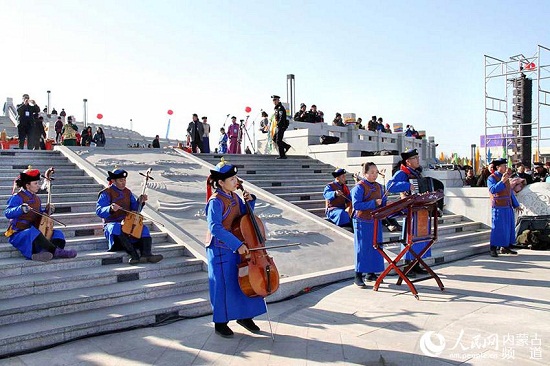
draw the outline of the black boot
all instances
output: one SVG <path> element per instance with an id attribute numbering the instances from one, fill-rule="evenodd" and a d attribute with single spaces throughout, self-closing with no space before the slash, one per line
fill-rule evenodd
<path id="1" fill-rule="evenodd" d="M 497 248 L 496 246 L 490 246 L 490 256 L 493 257 L 498 257 Z"/>
<path id="2" fill-rule="evenodd" d="M 366 286 L 363 280 L 363 273 L 361 272 L 355 272 L 355 277 L 354 284 L 362 288 L 366 288 Z"/>
<path id="3" fill-rule="evenodd" d="M 142 261 L 144 258 L 147 262 L 152 263 L 156 263 L 162 260 L 164 256 L 160 255 L 153 255 L 152 252 L 152 238 L 150 237 L 143 237 L 145 238 L 141 238 L 142 244 Z"/>
<path id="4" fill-rule="evenodd" d="M 227 323 L 215 323 L 215 333 L 225 338 L 229 338 L 233 337 L 234 334 L 232 330 L 228 327 Z"/>
<path id="5" fill-rule="evenodd" d="M 252 318 L 249 318 L 245 319 L 241 319 L 237 320 L 237 323 L 242 326 L 249 331 L 253 333 L 257 333 L 260 332 L 260 328 L 255 324 Z"/>
<path id="6" fill-rule="evenodd" d="M 419 263 L 418 263 L 412 268 L 412 272 L 417 273 L 415 274 L 420 274 L 425 275 L 429 273 L 421 267 Z"/>
<path id="7" fill-rule="evenodd" d="M 140 257 L 132 243 L 131 243 L 126 235 L 127 234 L 122 234 L 118 236 L 118 240 L 120 244 L 123 248 L 130 256 L 129 262 L 128 263 L 132 265 L 136 265 L 140 263 Z"/>

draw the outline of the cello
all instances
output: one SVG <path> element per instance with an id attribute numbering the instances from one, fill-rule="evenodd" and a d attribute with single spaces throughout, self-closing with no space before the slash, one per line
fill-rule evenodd
<path id="1" fill-rule="evenodd" d="M 122 209 L 127 214 L 121 223 L 121 231 L 126 234 L 135 238 L 140 239 L 143 229 L 143 221 L 144 217 L 138 212 L 130 211 Z M 152 168 L 150 168 L 146 171 L 146 175 L 140 172 L 139 174 L 145 177 L 144 182 L 143 188 L 140 197 L 144 195 L 146 190 L 148 181 L 149 179 L 154 180 L 150 175 Z"/>
<path id="2" fill-rule="evenodd" d="M 279 287 L 279 273 L 272 258 L 267 253 L 265 246 L 266 237 L 265 234 L 265 228 L 260 218 L 254 215 L 249 202 L 244 200 L 247 210 L 246 214 L 235 220 L 232 226 L 232 233 L 238 238 L 243 241 L 249 250 L 249 254 L 241 256 L 241 262 L 238 266 L 238 279 L 240 288 L 245 295 L 249 297 L 254 297 L 258 296 L 265 297 L 275 292 Z M 244 189 L 240 179 L 238 187 L 244 194 Z"/>
<path id="3" fill-rule="evenodd" d="M 54 220 L 50 216 L 52 212 L 51 205 L 52 185 L 52 181 L 55 179 L 51 177 L 55 172 L 54 167 L 49 167 L 43 176 L 45 180 L 43 188 L 47 188 L 48 192 L 47 201 L 47 205 L 46 203 L 47 210 L 44 215 L 40 218 L 40 222 L 38 228 L 41 233 L 50 241 L 53 233 Z"/>

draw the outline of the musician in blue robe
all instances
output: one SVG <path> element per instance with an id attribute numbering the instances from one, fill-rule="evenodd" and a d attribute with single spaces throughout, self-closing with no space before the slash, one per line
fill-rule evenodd
<path id="1" fill-rule="evenodd" d="M 400 193 L 402 197 L 416 193 L 416 189 L 410 181 L 412 179 L 418 179 L 422 178 L 421 172 L 422 170 L 418 153 L 416 149 L 411 149 L 401 153 L 402 160 L 398 163 L 398 169 L 387 183 L 387 190 L 392 193 Z M 412 248 L 417 254 L 424 249 L 428 243 L 428 241 L 421 241 L 412 245 Z M 428 273 L 419 266 L 418 262 L 409 274 L 412 278 L 415 274 L 413 273 L 424 274 Z M 406 263 L 414 259 L 413 255 L 407 252 L 404 257 Z M 421 257 L 424 258 L 431 257 L 431 248 Z M 402 237 L 404 238 L 407 231 L 405 223 L 403 226 Z"/>
<path id="2" fill-rule="evenodd" d="M 254 323 L 253 318 L 266 312 L 266 304 L 262 297 L 247 297 L 239 287 L 238 274 L 238 265 L 241 260 L 241 255 L 246 255 L 249 251 L 245 244 L 231 232 L 233 222 L 246 213 L 246 205 L 235 192 L 238 186 L 237 173 L 237 168 L 227 163 L 222 159 L 208 178 L 206 211 L 208 230 L 206 253 L 207 252 L 210 295 L 216 334 L 226 338 L 233 336 L 233 332 L 228 326 L 229 321 L 234 320 L 249 331 L 256 333 L 261 329 Z M 243 195 L 253 209 L 256 197 L 245 191 Z"/>
<path id="3" fill-rule="evenodd" d="M 351 189 L 351 195 L 354 213 L 353 221 L 354 231 L 355 265 L 355 279 L 354 283 L 359 287 L 366 288 L 363 278 L 363 274 L 367 273 L 367 282 L 374 281 L 378 278 L 376 274 L 384 271 L 384 260 L 381 254 L 373 247 L 374 239 L 374 221 L 371 215 L 373 210 L 386 205 L 387 199 L 383 193 L 383 186 L 376 182 L 378 175 L 378 170 L 376 165 L 371 162 L 363 164 L 362 173 L 363 178 Z M 382 224 L 380 220 L 378 223 L 377 242 L 382 242 Z"/>
<path id="4" fill-rule="evenodd" d="M 338 226 L 344 227 L 345 226 L 352 227 L 350 216 L 346 209 L 351 203 L 350 191 L 346 183 L 346 170 L 340 168 L 331 173 L 335 180 L 325 186 L 323 194 L 326 204 L 326 212 L 326 218 Z"/>
<path id="5" fill-rule="evenodd" d="M 123 232 L 121 223 L 127 215 L 128 211 L 137 212 L 141 211 L 147 200 L 147 195 L 143 194 L 137 199 L 126 186 L 127 171 L 121 169 L 117 169 L 113 172 L 108 171 L 108 175 L 109 187 L 99 192 L 98 199 L 96 206 L 96 214 L 103 219 L 103 224 L 104 234 L 108 242 L 108 251 L 114 251 L 125 250 L 130 256 L 128 264 L 135 265 L 141 263 L 157 263 L 163 259 L 163 255 L 156 255 L 152 254 L 152 239 L 148 227 L 144 225 L 142 231 L 140 238 L 135 238 Z"/>
<path id="6" fill-rule="evenodd" d="M 4 212 L 5 217 L 11 220 L 5 235 L 9 237 L 8 241 L 16 248 L 20 251 L 23 256 L 28 259 L 45 262 L 55 258 L 73 258 L 77 256 L 76 250 L 65 250 L 65 238 L 63 232 L 57 229 L 53 230 L 51 239 L 47 239 L 44 235 L 38 228 L 42 217 L 37 213 L 53 212 L 53 205 L 46 205 L 46 208 L 42 208 L 41 201 L 37 194 L 40 188 L 39 182 L 40 178 L 40 174 L 39 170 L 29 168 L 19 174 L 19 176 L 15 181 L 15 186 L 21 189 L 8 199 L 7 206 Z"/>
<path id="7" fill-rule="evenodd" d="M 495 171 L 487 178 L 487 184 L 490 194 L 492 209 L 492 220 L 490 242 L 490 256 L 497 257 L 497 248 L 500 247 L 501 254 L 518 254 L 509 247 L 516 242 L 514 209 L 521 212 L 522 210 L 510 185 L 510 174 L 507 167 L 507 160 L 503 158 L 494 160 L 492 164 Z"/>

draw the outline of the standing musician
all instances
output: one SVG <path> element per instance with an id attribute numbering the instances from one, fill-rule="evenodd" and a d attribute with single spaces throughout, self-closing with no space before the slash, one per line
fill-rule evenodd
<path id="1" fill-rule="evenodd" d="M 500 247 L 501 254 L 518 254 L 509 247 L 516 242 L 514 208 L 521 213 L 522 210 L 510 185 L 510 175 L 507 170 L 507 160 L 504 158 L 493 160 L 492 165 L 495 171 L 487 178 L 487 186 L 490 192 L 492 211 L 492 219 L 490 241 L 490 253 L 491 257 L 497 257 L 497 247 Z"/>
<path id="2" fill-rule="evenodd" d="M 374 237 L 374 221 L 372 217 L 372 210 L 386 205 L 387 199 L 383 192 L 383 186 L 376 182 L 379 173 L 376 165 L 372 162 L 368 162 L 362 165 L 362 179 L 351 189 L 351 195 L 354 213 L 353 220 L 354 232 L 355 262 L 355 279 L 354 283 L 361 288 L 366 288 L 363 278 L 363 274 L 367 273 L 367 282 L 374 281 L 378 278 L 376 274 L 384 271 L 384 260 L 380 253 L 373 247 Z M 378 227 L 377 242 L 382 242 L 382 224 L 379 220 Z"/>
<path id="3" fill-rule="evenodd" d="M 205 208 L 209 230 L 206 245 L 208 264 L 210 295 L 216 334 L 226 338 L 233 336 L 233 332 L 227 325 L 230 320 L 235 320 L 242 326 L 251 332 L 256 333 L 261 330 L 253 321 L 254 317 L 263 314 L 267 311 L 264 299 L 260 297 L 247 297 L 239 286 L 237 265 L 241 262 L 241 256 L 249 253 L 248 247 L 231 232 L 233 222 L 246 213 L 246 206 L 239 196 L 234 192 L 238 187 L 237 168 L 222 160 L 211 173 L 207 181 L 207 203 Z M 243 196 L 253 209 L 256 197 L 244 191 Z M 212 188 L 216 191 L 212 194 Z"/>
<path id="4" fill-rule="evenodd" d="M 241 148 L 240 133 L 241 133 L 239 124 L 237 124 L 237 118 L 234 116 L 231 117 L 232 122 L 228 128 L 227 135 L 229 139 L 229 147 L 228 154 L 241 154 Z"/>
<path id="5" fill-rule="evenodd" d="M 291 145 L 283 141 L 284 134 L 286 130 L 289 126 L 289 123 L 287 119 L 286 110 L 280 101 L 280 97 L 277 95 L 272 95 L 271 97 L 275 106 L 274 111 L 276 126 L 276 131 L 274 140 L 278 147 L 279 155 L 278 159 L 287 159 L 286 153 L 291 147 Z"/>
<path id="6" fill-rule="evenodd" d="M 129 264 L 134 265 L 141 263 L 157 263 L 163 259 L 163 255 L 156 255 L 152 254 L 152 239 L 148 227 L 144 226 L 141 234 L 141 238 L 138 239 L 131 237 L 123 232 L 121 223 L 127 215 L 127 211 L 131 211 L 140 212 L 147 201 L 147 195 L 143 194 L 137 200 L 126 186 L 127 171 L 121 169 L 117 169 L 113 172 L 108 172 L 108 179 L 110 186 L 99 192 L 96 208 L 96 214 L 103 219 L 105 236 L 108 241 L 109 248 L 108 251 L 113 251 L 124 250 L 130 255 Z"/>
<path id="7" fill-rule="evenodd" d="M 54 208 L 53 205 L 48 205 L 42 210 L 41 199 L 36 195 L 40 188 L 39 182 L 40 178 L 40 174 L 39 170 L 30 168 L 18 174 L 20 175 L 15 181 L 14 188 L 19 186 L 20 190 L 8 199 L 7 206 L 4 212 L 6 218 L 10 219 L 10 224 L 5 235 L 9 237 L 9 243 L 19 250 L 24 257 L 37 261 L 47 262 L 53 258 L 73 258 L 77 256 L 76 250 L 65 250 L 65 240 L 64 233 L 54 228 L 51 240 L 48 240 L 38 229 L 42 216 L 37 213 L 53 212 Z"/>
<path id="8" fill-rule="evenodd" d="M 422 170 L 420 163 L 419 155 L 416 149 L 411 149 L 401 153 L 402 160 L 398 164 L 398 169 L 387 183 L 387 190 L 392 193 L 401 193 L 402 196 L 405 196 L 416 193 L 415 187 L 413 185 L 409 180 L 422 178 L 421 174 Z M 409 273 L 409 277 L 413 277 L 417 274 L 426 274 L 427 272 L 421 268 L 418 262 Z M 427 244 L 426 242 L 420 242 L 413 244 L 412 249 L 417 253 L 423 250 Z M 406 263 L 407 263 L 414 259 L 413 255 L 407 252 L 404 258 Z M 431 257 L 431 248 L 421 257 L 424 258 Z M 403 236 L 406 232 L 406 228 L 403 224 Z"/>
<path id="9" fill-rule="evenodd" d="M 325 199 L 326 207 L 326 218 L 338 226 L 343 227 L 350 227 L 353 231 L 353 226 L 351 222 L 350 214 L 346 209 L 351 206 L 351 199 L 350 190 L 346 184 L 346 170 L 341 168 L 340 168 L 331 173 L 334 178 L 334 181 L 326 185 L 324 189 L 323 195 Z"/>

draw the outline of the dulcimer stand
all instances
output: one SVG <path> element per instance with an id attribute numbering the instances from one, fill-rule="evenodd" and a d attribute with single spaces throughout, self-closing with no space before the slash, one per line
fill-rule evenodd
<path id="1" fill-rule="evenodd" d="M 384 278 L 389 274 L 391 270 L 395 271 L 399 277 L 396 284 L 400 285 L 405 282 L 414 296 L 418 301 L 419 297 L 414 283 L 434 278 L 442 292 L 444 290 L 444 286 L 437 274 L 423 261 L 422 257 L 431 247 L 437 239 L 438 219 L 437 203 L 443 196 L 443 192 L 438 191 L 428 193 L 411 195 L 385 206 L 372 211 L 372 216 L 374 221 L 373 240 L 373 246 L 381 254 L 388 264 L 387 268 L 380 274 L 374 285 L 373 290 L 377 291 Z M 397 256 L 393 259 L 385 252 L 383 246 L 384 244 L 395 243 L 395 241 L 377 243 L 378 231 L 378 222 L 390 216 L 395 216 L 401 212 L 405 212 L 406 216 L 405 221 L 405 237 L 398 241 L 403 244 L 403 248 Z M 412 280 L 407 277 L 407 275 L 417 263 L 428 272 L 428 276 Z M 406 253 L 410 253 L 414 258 L 410 263 L 401 269 L 398 263 L 404 257 Z M 414 251 L 413 244 L 422 242 L 427 244 L 418 254 Z"/>

